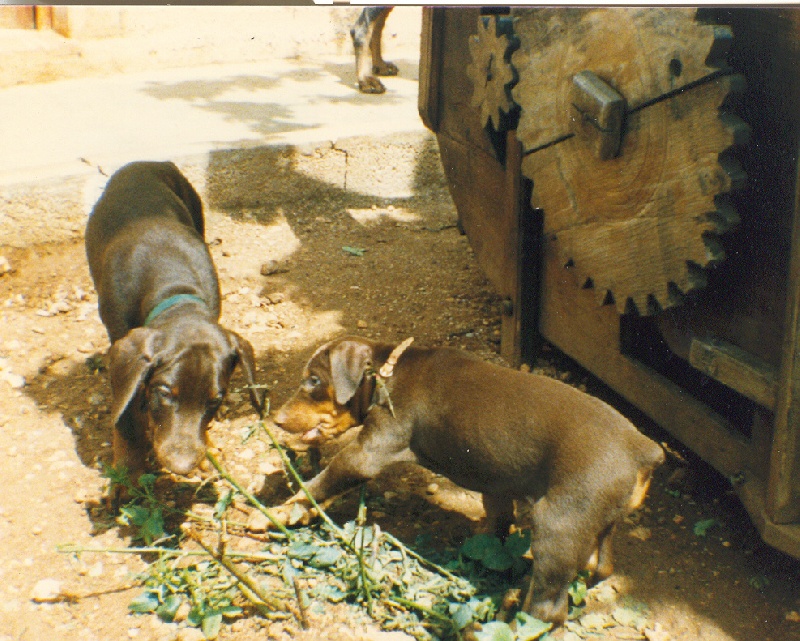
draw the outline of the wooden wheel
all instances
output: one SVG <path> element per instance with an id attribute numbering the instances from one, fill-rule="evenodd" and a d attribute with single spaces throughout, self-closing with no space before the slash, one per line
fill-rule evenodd
<path id="1" fill-rule="evenodd" d="M 511 55 L 520 43 L 513 35 L 513 24 L 511 18 L 494 16 L 482 16 L 478 18 L 477 32 L 469 37 L 469 45 L 471 63 L 467 65 L 466 73 L 473 85 L 471 107 L 480 110 L 480 119 L 483 126 L 492 125 L 495 130 L 500 131 L 507 128 L 507 117 L 515 108 L 511 95 L 511 89 L 517 80 L 517 76 L 510 62 Z"/>
<path id="2" fill-rule="evenodd" d="M 523 174 L 533 181 L 532 206 L 544 210 L 545 251 L 557 251 L 564 265 L 575 270 L 586 287 L 595 287 L 599 304 L 614 302 L 620 312 L 650 314 L 679 303 L 687 292 L 704 284 L 704 268 L 725 258 L 716 236 L 739 222 L 734 209 L 727 203 L 726 194 L 742 185 L 745 176 L 726 150 L 745 142 L 750 129 L 737 118 L 720 109 L 731 92 L 741 87 L 741 79 L 723 69 L 732 32 L 726 27 L 699 24 L 695 19 L 695 10 L 679 8 L 636 8 L 632 9 L 518 10 L 515 31 L 522 44 L 511 59 L 521 78 L 511 93 L 522 109 L 517 134 L 524 146 Z"/>

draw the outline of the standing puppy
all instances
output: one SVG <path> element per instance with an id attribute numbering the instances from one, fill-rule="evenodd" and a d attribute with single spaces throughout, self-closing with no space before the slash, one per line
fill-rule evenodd
<path id="1" fill-rule="evenodd" d="M 99 313 L 112 343 L 109 364 L 113 398 L 111 411 L 115 426 L 113 442 L 114 465 L 126 467 L 134 479 L 142 472 L 151 449 L 158 464 L 177 474 L 188 474 L 203 460 L 207 447 L 207 427 L 223 401 L 233 369 L 240 363 L 250 388 L 250 400 L 257 411 L 262 412 L 262 400 L 254 389 L 254 352 L 249 342 L 219 325 L 220 296 L 217 276 L 204 237 L 204 222 L 200 197 L 172 162 L 136 162 L 125 166 L 112 176 L 90 216 L 85 235 L 87 258 L 99 301 Z"/>
<path id="2" fill-rule="evenodd" d="M 589 569 L 600 580 L 612 574 L 611 535 L 617 523 L 643 502 L 654 469 L 664 461 L 662 447 L 639 433 L 629 421 L 604 402 L 556 380 L 489 364 L 459 350 L 408 348 L 406 343 L 397 348 L 353 337 L 331 341 L 318 349 L 307 364 L 300 387 L 273 419 L 288 432 L 301 433 L 309 443 L 364 423 L 359 436 L 334 456 L 327 468 L 306 485 L 318 502 L 377 474 L 396 461 L 414 461 L 472 491 L 482 492 L 487 515 L 496 521 L 498 534 L 506 533 L 513 518 L 515 499 L 531 502 L 533 569 L 531 583 L 523 608 L 538 619 L 561 623 L 567 617 L 569 584 L 580 570 Z M 289 501 L 304 502 L 304 495 L 299 493 Z"/>

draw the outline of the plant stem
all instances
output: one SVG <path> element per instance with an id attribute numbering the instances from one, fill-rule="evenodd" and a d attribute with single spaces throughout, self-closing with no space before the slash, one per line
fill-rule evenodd
<path id="1" fill-rule="evenodd" d="M 428 607 L 411 600 L 400 597 L 393 596 L 386 599 L 390 602 L 400 606 L 420 612 L 431 618 L 437 619 L 438 621 L 452 625 L 452 620 L 448 617 Z"/>
<path id="2" fill-rule="evenodd" d="M 214 551 L 208 546 L 202 540 L 192 529 L 188 533 L 190 538 L 203 548 L 210 557 L 238 580 L 251 594 L 243 590 L 242 592 L 263 615 L 268 616 L 274 614 L 265 608 L 268 606 L 275 610 L 280 610 L 280 603 L 272 599 L 263 592 L 262 588 L 245 573 L 241 571 L 228 559 L 226 555 L 219 554 Z M 252 598 L 252 595 L 256 595 L 257 599 Z"/>
<path id="3" fill-rule="evenodd" d="M 292 534 L 279 520 L 275 518 L 269 510 L 253 495 L 249 492 L 224 469 L 216 458 L 211 452 L 207 452 L 206 455 L 208 459 L 217 470 L 221 476 L 239 492 L 255 507 L 283 534 L 290 540 L 292 540 Z"/>
<path id="4" fill-rule="evenodd" d="M 306 488 L 304 481 L 291 463 L 272 432 L 263 420 L 259 422 L 278 452 L 285 467 L 304 493 L 309 501 L 323 519 L 338 535 L 342 530 L 333 522 Z M 429 568 L 462 586 L 463 589 L 475 589 L 469 582 L 453 574 L 444 568 L 426 559 L 406 546 L 400 541 L 386 531 L 381 534 L 394 546 Z"/>
<path id="5" fill-rule="evenodd" d="M 286 469 L 298 485 L 311 505 L 317 512 L 327 525 L 337 534 L 341 534 L 341 529 L 327 514 L 315 499 L 307 488 L 302 478 L 294 467 L 290 461 L 283 448 L 267 425 L 265 421 L 261 420 L 260 425 L 277 451 Z"/>
<path id="6" fill-rule="evenodd" d="M 71 554 L 94 553 L 127 554 L 156 554 L 166 556 L 207 556 L 206 551 L 192 550 L 185 550 L 156 547 L 107 548 L 91 548 L 68 544 L 57 546 L 57 552 Z M 226 553 L 226 557 L 237 558 L 259 562 L 280 562 L 285 556 L 257 552 L 231 551 Z"/>

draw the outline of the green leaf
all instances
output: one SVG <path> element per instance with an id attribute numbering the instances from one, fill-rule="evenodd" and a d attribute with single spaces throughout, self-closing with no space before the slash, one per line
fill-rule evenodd
<path id="1" fill-rule="evenodd" d="M 461 553 L 468 558 L 474 560 L 482 560 L 490 549 L 497 549 L 502 547 L 502 543 L 496 537 L 486 534 L 478 534 L 466 540 L 461 548 Z"/>
<path id="2" fill-rule="evenodd" d="M 359 256 L 357 257 L 363 256 L 366 251 L 366 249 L 348 246 L 343 246 L 342 249 L 344 252 L 354 256 Z"/>
<path id="3" fill-rule="evenodd" d="M 693 531 L 696 536 L 700 536 L 704 537 L 711 528 L 715 527 L 718 523 L 715 519 L 711 519 L 703 520 L 696 522 L 694 526 Z"/>
<path id="4" fill-rule="evenodd" d="M 116 520 L 122 525 L 133 525 L 140 528 L 147 520 L 150 514 L 150 510 L 141 506 L 133 505 L 126 505 L 120 509 L 120 513 Z"/>
<path id="5" fill-rule="evenodd" d="M 474 636 L 479 641 L 515 641 L 514 634 L 509 625 L 502 622 L 494 621 L 482 625 L 482 630 L 475 632 Z"/>
<path id="6" fill-rule="evenodd" d="M 202 623 L 203 617 L 203 613 L 200 607 L 196 606 L 191 609 L 187 617 L 187 621 L 189 625 L 195 627 L 199 627 Z"/>
<path id="7" fill-rule="evenodd" d="M 474 618 L 474 609 L 470 601 L 469 603 L 459 604 L 451 616 L 454 624 L 459 631 L 464 628 L 472 622 Z"/>
<path id="8" fill-rule="evenodd" d="M 347 597 L 347 593 L 339 587 L 335 585 L 323 584 L 319 584 L 312 592 L 313 596 L 324 599 L 333 603 L 338 603 L 342 601 Z"/>
<path id="9" fill-rule="evenodd" d="M 150 613 L 155 611 L 159 607 L 159 603 L 157 595 L 151 591 L 147 591 L 135 598 L 129 603 L 128 608 L 131 612 L 142 613 Z"/>
<path id="10" fill-rule="evenodd" d="M 219 520 L 222 516 L 227 510 L 231 504 L 233 499 L 233 491 L 229 490 L 215 505 L 213 515 L 215 519 Z"/>
<path id="11" fill-rule="evenodd" d="M 577 578 L 570 583 L 568 589 L 568 593 L 574 605 L 579 606 L 583 604 L 588 591 L 587 585 L 581 578 Z"/>
<path id="12" fill-rule="evenodd" d="M 209 610 L 203 618 L 201 628 L 203 633 L 207 639 L 211 640 L 216 639 L 220 632 L 222 621 L 222 613 L 215 610 Z"/>
<path id="13" fill-rule="evenodd" d="M 182 602 L 182 598 L 176 594 L 170 594 L 165 598 L 163 602 L 155 611 L 159 618 L 168 623 L 172 622 Z"/>
<path id="14" fill-rule="evenodd" d="M 166 536 L 164 529 L 164 523 L 161 509 L 157 509 L 150 512 L 146 520 L 141 526 L 139 536 L 144 540 L 147 545 L 151 545 L 154 541 L 162 538 Z"/>
<path id="15" fill-rule="evenodd" d="M 505 571 L 512 567 L 514 559 L 509 555 L 505 549 L 501 548 L 487 550 L 487 551 L 482 560 L 483 565 L 488 569 L 500 572 Z"/>
<path id="16" fill-rule="evenodd" d="M 518 531 L 508 536 L 504 544 L 504 548 L 509 555 L 515 558 L 521 557 L 527 553 L 530 549 L 531 543 L 531 530 L 525 530 L 523 531 Z"/>
<path id="17" fill-rule="evenodd" d="M 540 638 L 552 628 L 552 623 L 548 623 L 531 616 L 524 612 L 518 612 L 515 618 L 517 623 L 517 641 L 533 641 Z"/>
<path id="18" fill-rule="evenodd" d="M 228 605 L 223 607 L 219 608 L 220 613 L 222 614 L 224 618 L 234 618 L 239 616 L 243 613 L 243 609 L 240 607 L 232 605 Z"/>
<path id="19" fill-rule="evenodd" d="M 287 552 L 289 557 L 304 560 L 309 560 L 315 556 L 322 548 L 315 544 L 297 542 L 293 542 L 289 547 Z"/>
<path id="20" fill-rule="evenodd" d="M 326 568 L 336 564 L 342 556 L 342 552 L 340 549 L 333 547 L 325 547 L 315 554 L 310 561 L 311 566 L 318 569 Z"/>

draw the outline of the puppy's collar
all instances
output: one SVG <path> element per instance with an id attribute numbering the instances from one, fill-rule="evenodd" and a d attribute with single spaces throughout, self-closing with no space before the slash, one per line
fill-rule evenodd
<path id="1" fill-rule="evenodd" d="M 390 378 L 393 374 L 394 367 L 400 357 L 404 352 L 414 341 L 414 337 L 409 337 L 398 345 L 390 354 L 386 362 L 381 367 L 378 373 L 382 378 Z"/>
<path id="2" fill-rule="evenodd" d="M 387 360 L 381 367 L 378 372 L 372 371 L 372 376 L 375 384 L 371 406 L 378 405 L 387 405 L 393 417 L 395 416 L 394 408 L 384 379 L 390 378 L 393 374 L 395 365 L 400 357 L 415 339 L 410 337 L 394 348 Z"/>
<path id="3" fill-rule="evenodd" d="M 201 303 L 205 305 L 206 301 L 200 297 L 193 294 L 188 294 L 184 293 L 174 295 L 167 298 L 154 307 L 147 316 L 143 324 L 145 328 L 156 319 L 161 314 L 168 309 L 184 301 L 192 301 Z"/>

